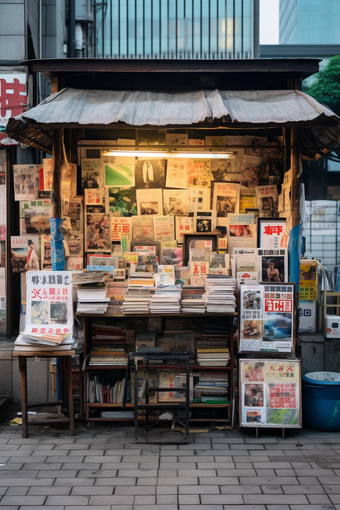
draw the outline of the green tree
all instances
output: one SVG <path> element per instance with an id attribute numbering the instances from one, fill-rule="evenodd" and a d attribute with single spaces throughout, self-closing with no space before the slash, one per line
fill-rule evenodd
<path id="1" fill-rule="evenodd" d="M 317 76 L 317 79 L 314 83 L 306 92 L 319 102 L 327 106 L 339 116 L 340 116 L 340 56 L 335 56 L 330 59 L 328 64 L 325 69 L 319 72 Z"/>

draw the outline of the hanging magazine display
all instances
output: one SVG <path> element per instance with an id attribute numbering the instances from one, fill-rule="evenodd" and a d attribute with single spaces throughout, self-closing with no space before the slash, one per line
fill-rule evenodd
<path id="1" fill-rule="evenodd" d="M 267 351 L 293 353 L 295 349 L 294 338 L 294 298 L 295 288 L 293 284 L 266 284 L 262 285 L 240 285 L 241 294 L 240 307 L 241 312 L 239 352 Z"/>
<path id="2" fill-rule="evenodd" d="M 280 359 L 241 359 L 239 363 L 240 383 L 240 426 L 245 427 L 261 427 L 300 428 L 302 424 L 301 413 L 300 361 L 295 359 L 284 360 Z"/>
<path id="3" fill-rule="evenodd" d="M 259 282 L 267 283 L 274 282 L 274 283 L 287 282 L 288 280 L 288 260 L 287 249 L 283 248 L 274 250 L 265 250 L 259 247 L 258 252 Z"/>

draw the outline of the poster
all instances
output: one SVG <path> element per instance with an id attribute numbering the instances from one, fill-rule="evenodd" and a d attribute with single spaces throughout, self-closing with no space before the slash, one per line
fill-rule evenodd
<path id="1" fill-rule="evenodd" d="M 173 190 L 163 189 L 163 207 L 165 215 L 186 215 L 188 212 L 188 190 Z"/>
<path id="2" fill-rule="evenodd" d="M 318 292 L 318 283 L 317 279 L 318 273 L 318 267 L 317 262 L 300 260 L 300 273 L 299 296 L 299 301 L 306 301 L 317 300 Z"/>
<path id="3" fill-rule="evenodd" d="M 173 133 L 167 133 L 166 136 L 166 145 L 177 145 L 175 146 L 182 145 L 188 145 L 188 134 L 180 133 L 181 134 Z"/>
<path id="4" fill-rule="evenodd" d="M 53 179 L 52 158 L 49 159 L 45 158 L 43 160 L 43 190 L 46 191 L 51 191 L 52 189 Z"/>
<path id="5" fill-rule="evenodd" d="M 273 283 L 287 282 L 289 278 L 288 277 L 288 256 L 287 249 L 283 248 L 274 250 L 265 250 L 259 247 L 258 252 L 259 282 L 275 282 Z"/>
<path id="6" fill-rule="evenodd" d="M 143 216 L 132 216 L 132 225 L 133 233 L 132 237 L 133 241 L 142 242 L 146 242 L 153 241 L 154 239 L 153 224 L 153 220 L 152 216 L 147 215 Z"/>
<path id="7" fill-rule="evenodd" d="M 187 171 L 188 179 L 187 186 L 190 187 L 194 186 L 207 187 L 211 187 L 211 181 L 212 177 L 210 163 L 210 159 L 192 159 L 188 161 L 188 167 Z"/>
<path id="8" fill-rule="evenodd" d="M 85 205 L 102 205 L 103 201 L 103 188 L 95 189 L 90 188 L 86 188 L 85 190 L 84 188 L 84 201 Z"/>
<path id="9" fill-rule="evenodd" d="M 42 270 L 52 270 L 51 246 L 51 236 L 49 235 L 42 235 L 41 238 L 41 266 Z"/>
<path id="10" fill-rule="evenodd" d="M 176 226 L 176 239 L 179 243 L 183 243 L 183 234 L 186 233 L 190 233 L 194 232 L 194 219 L 193 217 L 185 216 L 175 216 Z"/>
<path id="11" fill-rule="evenodd" d="M 137 214 L 136 187 L 132 186 L 126 187 L 105 187 L 105 213 L 113 213 L 113 216 L 131 216 Z"/>
<path id="12" fill-rule="evenodd" d="M 233 274 L 234 278 L 236 278 L 238 285 L 243 284 L 258 284 L 258 252 L 257 248 L 233 248 Z"/>
<path id="13" fill-rule="evenodd" d="M 148 159 L 138 159 L 135 163 L 135 182 L 136 188 L 146 189 L 151 188 L 165 188 L 165 160 L 160 158 L 150 158 Z M 135 183 L 131 183 L 132 186 Z"/>
<path id="14" fill-rule="evenodd" d="M 125 217 L 117 217 L 111 217 L 112 237 L 112 241 L 120 241 L 124 237 L 130 240 L 132 239 L 132 219 Z"/>
<path id="15" fill-rule="evenodd" d="M 227 249 L 227 235 L 229 223 L 227 217 L 217 217 L 217 221 L 216 230 L 219 234 L 218 242 L 218 246 L 219 250 L 226 251 Z"/>
<path id="16" fill-rule="evenodd" d="M 15 273 L 29 271 L 35 271 L 40 269 L 40 243 L 39 236 L 28 236 L 11 236 L 11 262 L 12 272 Z"/>
<path id="17" fill-rule="evenodd" d="M 111 240 L 111 233 L 110 216 L 109 214 L 95 213 L 91 213 L 89 214 L 85 214 L 85 251 L 98 251 L 111 252 L 112 241 Z"/>
<path id="18" fill-rule="evenodd" d="M 192 187 L 188 189 L 188 201 L 189 203 L 188 208 L 188 212 L 191 213 L 202 211 L 210 209 L 210 189 L 205 187 Z"/>
<path id="19" fill-rule="evenodd" d="M 240 316 L 240 339 L 239 352 L 271 351 L 276 352 L 288 352 L 290 353 L 294 351 L 294 295 L 295 289 L 293 284 L 265 284 L 263 285 L 241 285 L 240 288 L 241 293 L 240 306 L 241 311 Z"/>
<path id="20" fill-rule="evenodd" d="M 215 181 L 229 181 L 229 175 L 235 172 L 236 165 L 235 164 L 235 159 L 227 158 L 222 158 L 220 159 L 215 159 L 211 160 L 211 167 L 212 179 Z"/>
<path id="21" fill-rule="evenodd" d="M 203 211 L 195 212 L 194 219 L 194 226 L 195 232 L 200 233 L 207 233 L 215 231 L 216 221 L 216 210 L 211 210 L 209 211 Z"/>
<path id="22" fill-rule="evenodd" d="M 71 230 L 79 232 L 83 232 L 83 204 L 82 197 L 73 197 L 70 202 L 69 205 L 69 214 L 70 224 Z"/>
<path id="23" fill-rule="evenodd" d="M 32 200 L 36 199 L 37 190 L 36 187 L 36 172 L 35 165 L 13 165 L 14 191 L 15 197 L 15 201 L 26 200 Z"/>
<path id="24" fill-rule="evenodd" d="M 232 254 L 234 248 L 257 247 L 256 225 L 254 223 L 254 214 L 228 214 L 228 253 Z"/>
<path id="25" fill-rule="evenodd" d="M 260 217 L 269 217 L 269 218 L 278 216 L 278 198 L 277 185 L 270 185 L 266 186 L 257 186 L 256 189 L 257 205 L 259 209 L 259 213 Z"/>
<path id="26" fill-rule="evenodd" d="M 83 256 L 84 251 L 83 250 L 83 235 L 82 233 L 70 231 L 69 233 L 68 231 L 64 237 L 65 256 L 73 256 L 78 257 Z"/>
<path id="27" fill-rule="evenodd" d="M 257 206 L 255 189 L 251 189 L 243 188 L 243 186 L 240 190 L 239 209 L 239 213 L 241 214 L 245 214 L 247 209 L 256 209 Z"/>
<path id="28" fill-rule="evenodd" d="M 286 360 L 278 359 L 241 359 L 239 363 L 240 369 L 240 423 L 242 427 L 258 427 L 301 428 L 301 409 L 300 361 L 293 359 Z"/>
<path id="29" fill-rule="evenodd" d="M 103 180 L 103 169 L 101 160 L 95 159 L 82 159 L 81 162 L 82 189 L 89 188 L 98 188 L 102 187 L 104 183 Z"/>
<path id="30" fill-rule="evenodd" d="M 239 212 L 239 205 L 240 185 L 235 183 L 213 182 L 213 209 L 217 211 L 217 217 L 224 217 L 231 213 L 234 214 Z"/>
<path id="31" fill-rule="evenodd" d="M 169 240 L 170 241 L 174 239 L 174 216 L 169 215 L 169 216 L 153 216 L 154 226 L 154 241 L 165 241 Z"/>
<path id="32" fill-rule="evenodd" d="M 258 230 L 259 247 L 264 249 L 271 250 L 269 249 L 287 248 L 288 244 L 288 237 L 286 230 L 286 223 L 285 219 L 272 219 L 260 218 L 258 224 Z"/>
<path id="33" fill-rule="evenodd" d="M 187 188 L 187 159 L 173 158 L 169 158 L 167 161 L 166 187 L 171 188 Z"/>
<path id="34" fill-rule="evenodd" d="M 55 272 L 43 271 L 33 271 L 27 274 L 26 283 L 27 281 L 26 325 L 24 334 L 63 334 L 72 337 L 73 321 L 72 280 L 72 273 L 68 271 Z"/>
<path id="35" fill-rule="evenodd" d="M 137 189 L 136 193 L 137 203 L 137 209 L 138 215 L 163 215 L 163 210 L 162 189 L 160 188 L 158 189 Z"/>

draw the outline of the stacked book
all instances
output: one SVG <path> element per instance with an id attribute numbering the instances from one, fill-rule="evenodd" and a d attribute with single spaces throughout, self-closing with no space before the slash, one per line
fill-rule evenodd
<path id="1" fill-rule="evenodd" d="M 205 313 L 205 308 L 206 308 L 204 296 L 205 292 L 205 286 L 185 285 L 182 288 L 181 313 L 198 313 L 200 314 Z"/>
<path id="2" fill-rule="evenodd" d="M 210 404 L 224 404 L 229 403 L 228 396 L 228 389 L 229 385 L 228 380 L 228 374 L 224 372 L 216 371 L 212 371 L 206 370 L 200 372 L 198 381 L 194 387 L 194 397 L 198 400 L 203 403 Z"/>
<path id="3" fill-rule="evenodd" d="M 129 284 L 121 309 L 121 311 L 124 315 L 149 314 L 149 303 L 154 293 L 154 273 L 141 272 L 137 273 L 130 273 Z"/>
<path id="4" fill-rule="evenodd" d="M 72 283 L 77 286 L 77 298 L 78 302 L 77 307 L 77 313 L 103 314 L 107 312 L 110 299 L 107 295 L 106 285 L 106 281 L 109 276 L 109 272 L 101 271 L 83 271 L 85 272 L 72 274 Z"/>
<path id="5" fill-rule="evenodd" d="M 107 284 L 107 297 L 111 298 L 108 305 L 107 314 L 121 314 L 121 307 L 124 301 L 128 286 L 128 281 L 109 281 Z"/>
<path id="6" fill-rule="evenodd" d="M 220 313 L 234 313 L 236 309 L 236 298 L 235 296 L 236 282 L 235 278 L 225 275 L 209 274 L 206 279 L 206 283 L 205 290 L 206 288 L 205 300 L 207 308 L 207 312 Z"/>
<path id="7" fill-rule="evenodd" d="M 96 374 L 87 374 L 87 402 L 92 403 L 96 402 L 105 404 L 108 403 L 123 403 L 125 388 L 126 379 L 123 378 L 114 382 L 109 381 L 101 377 Z"/>
<path id="8" fill-rule="evenodd" d="M 126 331 L 124 327 L 117 325 L 111 325 L 96 323 L 92 324 L 92 335 L 90 357 L 89 362 L 89 366 L 126 366 L 128 361 L 128 356 L 126 353 Z"/>
<path id="9" fill-rule="evenodd" d="M 150 301 L 149 306 L 150 313 L 159 314 L 167 314 L 165 313 L 173 314 L 180 313 L 181 309 L 181 285 L 172 285 L 168 286 L 160 286 L 156 287 L 155 292 Z"/>
<path id="10" fill-rule="evenodd" d="M 196 348 L 196 355 L 197 361 L 200 366 L 228 366 L 230 358 L 229 348 L 225 347 L 224 348 L 220 347 L 215 348 L 212 347 L 208 348 Z"/>

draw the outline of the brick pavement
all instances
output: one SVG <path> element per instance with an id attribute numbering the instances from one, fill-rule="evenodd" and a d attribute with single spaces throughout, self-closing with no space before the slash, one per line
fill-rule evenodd
<path id="1" fill-rule="evenodd" d="M 0 423 L 0 510 L 35 510 L 45 506 L 50 510 L 79 510 L 88 507 L 98 510 L 340 510 L 340 434 L 307 431 L 287 431 L 285 440 L 281 438 L 281 431 L 261 430 L 259 439 L 255 438 L 254 430 L 216 431 L 191 435 L 189 445 L 159 445 L 135 444 L 132 426 L 98 425 L 88 428 L 78 424 L 76 436 L 72 437 L 63 429 L 48 429 L 38 426 L 30 427 L 28 439 L 21 438 L 21 427 L 11 428 L 7 422 Z"/>

